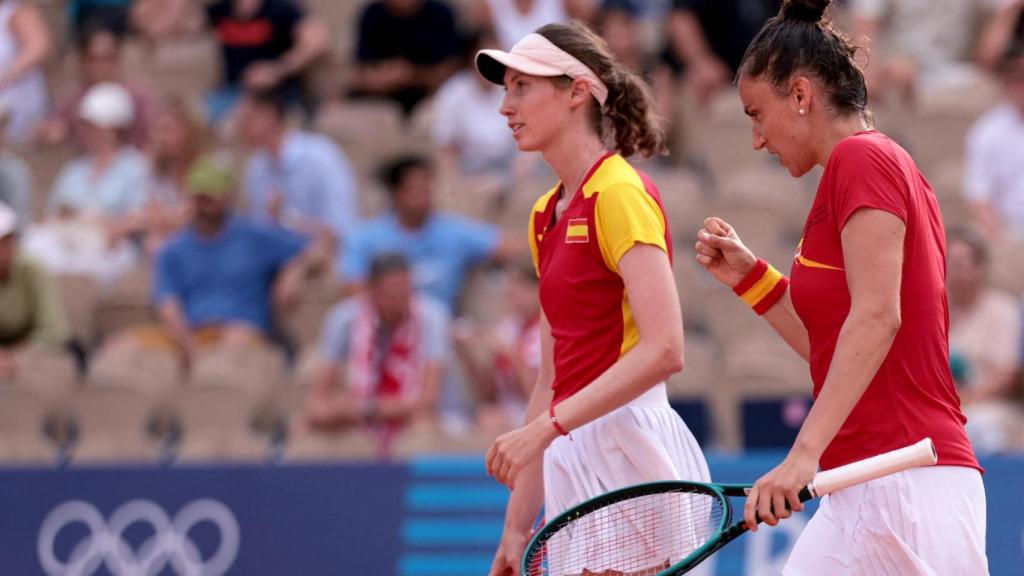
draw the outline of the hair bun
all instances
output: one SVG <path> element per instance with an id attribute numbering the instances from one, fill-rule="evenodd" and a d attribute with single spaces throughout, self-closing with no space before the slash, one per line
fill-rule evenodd
<path id="1" fill-rule="evenodd" d="M 782 18 L 786 20 L 810 22 L 815 23 L 821 20 L 825 11 L 830 4 L 832 0 L 785 0 L 782 7 L 781 12 Z"/>

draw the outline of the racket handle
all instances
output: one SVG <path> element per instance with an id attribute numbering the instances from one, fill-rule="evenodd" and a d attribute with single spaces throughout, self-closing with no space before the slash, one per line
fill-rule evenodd
<path id="1" fill-rule="evenodd" d="M 749 529 L 745 523 L 741 522 L 729 528 L 725 534 L 734 533 L 737 535 Z M 813 498 L 815 498 L 807 486 L 798 493 L 799 502 L 805 502 Z M 759 514 L 755 514 L 755 519 L 758 524 L 762 523 L 763 521 Z M 785 506 L 787 510 L 791 509 L 787 500 Z"/>
<path id="2" fill-rule="evenodd" d="M 937 454 L 934 444 L 930 438 L 925 438 L 915 444 L 826 471 L 818 473 L 807 487 L 813 497 L 821 497 L 844 488 L 916 467 L 935 465 L 937 461 Z"/>

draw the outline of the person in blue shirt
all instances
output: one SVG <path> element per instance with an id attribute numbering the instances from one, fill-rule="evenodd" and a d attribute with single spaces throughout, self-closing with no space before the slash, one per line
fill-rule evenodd
<path id="1" fill-rule="evenodd" d="M 191 169 L 186 182 L 192 200 L 193 218 L 189 226 L 170 240 L 158 255 L 154 275 L 154 305 L 161 325 L 136 328 L 116 339 L 109 346 L 123 352 L 128 348 L 163 349 L 176 352 L 186 373 L 197 352 L 267 346 L 271 338 L 274 314 L 293 305 L 300 293 L 304 278 L 327 257 L 323 242 L 309 240 L 284 229 L 252 223 L 233 216 L 231 207 L 235 183 L 233 176 L 213 159 L 204 158 Z"/>
<path id="2" fill-rule="evenodd" d="M 384 169 L 383 177 L 391 193 L 392 211 L 363 223 L 345 244 L 335 269 L 340 272 L 347 294 L 359 290 L 365 282 L 372 259 L 383 253 L 400 253 L 411 262 L 414 282 L 418 291 L 447 305 L 449 311 L 456 311 L 467 273 L 475 266 L 490 260 L 504 260 L 522 251 L 495 226 L 459 215 L 435 210 L 432 182 L 433 168 L 429 161 L 419 156 L 405 156 L 394 161 Z"/>
<path id="3" fill-rule="evenodd" d="M 324 135 L 290 129 L 284 120 L 286 101 L 282 93 L 270 91 L 249 91 L 239 109 L 240 134 L 244 144 L 254 150 L 245 166 L 243 188 L 247 199 L 249 216 L 259 222 L 276 224 L 305 235 L 324 235 L 335 245 L 352 232 L 358 219 L 355 176 L 346 156 L 334 142 Z"/>

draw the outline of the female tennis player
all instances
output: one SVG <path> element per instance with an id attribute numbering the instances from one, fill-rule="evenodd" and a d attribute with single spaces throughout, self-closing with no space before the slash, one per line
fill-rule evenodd
<path id="1" fill-rule="evenodd" d="M 539 151 L 561 181 L 535 203 L 529 224 L 530 243 L 539 275 L 542 310 L 542 367 L 529 403 L 525 426 L 500 436 L 487 453 L 487 471 L 512 489 L 503 536 L 491 570 L 494 575 L 516 573 L 531 529 L 543 500 L 549 518 L 586 499 L 628 484 L 665 479 L 707 480 L 710 476 L 702 452 L 688 429 L 668 403 L 664 379 L 683 368 L 683 334 L 679 302 L 671 267 L 671 237 L 658 191 L 652 182 L 623 159 L 635 153 L 647 156 L 664 151 L 663 136 L 656 123 L 648 88 L 633 74 L 613 60 L 605 43 L 585 26 L 552 24 L 526 36 L 509 51 L 483 50 L 475 60 L 481 75 L 507 89 L 501 110 L 521 151 Z M 609 129 L 616 152 L 607 150 L 603 143 Z M 587 569 L 601 564 L 600 558 L 588 558 Z"/>
<path id="2" fill-rule="evenodd" d="M 744 510 L 747 524 L 756 530 L 755 512 L 771 526 L 802 507 L 796 495 L 820 467 L 828 469 L 931 437 L 937 448 L 939 466 L 910 470 L 828 495 L 796 544 L 783 573 L 788 576 L 988 574 L 985 547 L 985 496 L 979 467 L 966 433 L 948 362 L 948 311 L 945 281 L 945 235 L 936 197 L 908 153 L 886 136 L 872 129 L 864 78 L 849 41 L 822 16 L 829 0 L 786 0 L 777 16 L 767 22 L 748 49 L 738 75 L 740 98 L 753 124 L 753 148 L 769 150 L 797 178 L 819 164 L 825 168 L 792 268 L 791 282 L 745 247 L 734 229 L 718 218 L 708 218 L 696 244 L 697 260 L 719 281 L 731 287 L 809 363 L 816 400 L 785 460 L 757 482 Z"/>

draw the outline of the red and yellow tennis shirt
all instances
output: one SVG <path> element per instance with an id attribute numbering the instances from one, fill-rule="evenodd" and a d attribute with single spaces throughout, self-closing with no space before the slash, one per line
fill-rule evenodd
<path id="1" fill-rule="evenodd" d="M 560 217 L 555 221 L 555 210 L 560 197 L 561 183 L 536 201 L 531 217 L 529 228 L 531 248 L 540 279 L 540 301 L 550 325 L 554 343 L 554 404 L 568 398 L 603 373 L 638 342 L 639 335 L 618 267 L 619 259 L 638 242 L 658 246 L 671 257 L 671 236 L 657 188 L 647 176 L 637 171 L 619 155 L 607 154 L 592 168 Z"/>

